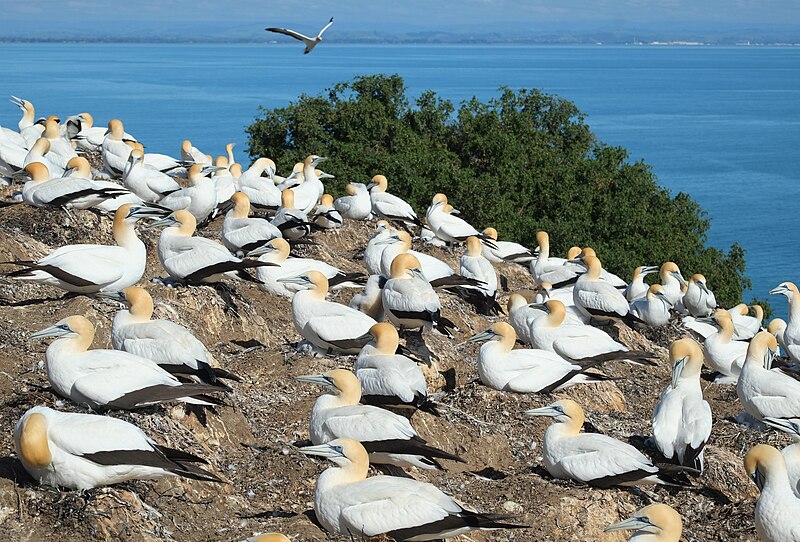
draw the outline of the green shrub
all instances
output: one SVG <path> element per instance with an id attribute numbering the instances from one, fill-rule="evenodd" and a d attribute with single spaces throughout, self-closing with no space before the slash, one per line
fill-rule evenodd
<path id="1" fill-rule="evenodd" d="M 264 109 L 249 129 L 249 155 L 272 157 L 281 172 L 290 172 L 292 165 L 312 152 L 332 158 L 324 168 L 337 176 L 327 190 L 338 196 L 348 181 L 367 182 L 378 172 L 389 178 L 389 190 L 406 199 L 423 213 L 434 193 L 443 191 L 465 219 L 480 229 L 494 225 L 501 237 L 534 247 L 535 231 L 543 229 L 550 233 L 552 254 L 561 255 L 571 245 L 594 246 L 605 267 L 629 280 L 633 267 L 675 261 L 687 277 L 696 272 L 704 273 L 721 306 L 733 306 L 750 284 L 745 275 L 744 250 L 736 243 L 726 252 L 706 245 L 709 222 L 704 211 L 684 192 L 674 196 L 659 185 L 650 167 L 643 162 L 629 163 L 627 150 L 599 143 L 574 103 L 533 90 L 501 88 L 499 95 L 485 103 L 473 98 L 457 107 L 428 90 L 412 103 L 400 75 L 374 75 L 335 85 L 319 96 L 302 95 L 298 101 L 284 108 Z"/>

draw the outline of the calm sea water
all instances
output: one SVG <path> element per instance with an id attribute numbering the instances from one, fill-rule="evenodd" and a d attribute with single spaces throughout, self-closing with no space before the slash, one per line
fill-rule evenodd
<path id="1" fill-rule="evenodd" d="M 456 102 L 474 96 L 484 99 L 495 95 L 499 86 L 538 88 L 576 102 L 601 140 L 630 149 L 632 160 L 645 159 L 668 189 L 689 192 L 708 212 L 713 222 L 708 242 L 726 248 L 736 241 L 746 248 L 753 295 L 766 298 L 768 290 L 784 280 L 800 280 L 800 263 L 794 250 L 800 240 L 797 217 L 800 210 L 797 156 L 800 145 L 800 48 L 690 47 L 392 46 L 324 45 L 305 57 L 297 46 L 281 45 L 0 44 L 4 70 L 0 85 L 0 96 L 13 94 L 33 101 L 39 115 L 91 112 L 100 123 L 117 116 L 125 121 L 127 130 L 145 143 L 150 151 L 178 155 L 180 142 L 187 138 L 207 153 L 222 154 L 226 142 L 236 142 L 240 160 L 246 148 L 244 129 L 258 113 L 257 106 L 283 106 L 303 93 L 314 93 L 357 74 L 400 73 L 414 95 L 429 88 Z M 0 124 L 14 126 L 20 115 L 10 103 L 0 109 Z M 785 315 L 785 301 L 772 298 L 774 307 Z"/>

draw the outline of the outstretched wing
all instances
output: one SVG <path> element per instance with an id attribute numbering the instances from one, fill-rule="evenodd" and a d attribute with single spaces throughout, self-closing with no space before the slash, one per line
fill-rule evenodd
<path id="1" fill-rule="evenodd" d="M 314 39 L 304 35 L 290 29 L 274 27 L 270 27 L 265 29 L 266 31 L 283 34 L 303 42 L 310 41 Z"/>
<path id="2" fill-rule="evenodd" d="M 321 29 L 317 36 L 319 38 L 321 38 L 324 32 L 333 24 L 334 20 L 334 19 L 332 16 L 331 18 L 326 26 Z"/>

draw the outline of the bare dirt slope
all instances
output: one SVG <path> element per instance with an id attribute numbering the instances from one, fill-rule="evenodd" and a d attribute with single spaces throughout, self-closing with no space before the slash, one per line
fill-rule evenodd
<path id="1" fill-rule="evenodd" d="M 11 430 L 23 411 L 38 404 L 75 411 L 76 407 L 49 392 L 43 364 L 46 341 L 28 341 L 29 334 L 72 314 L 84 314 L 98 325 L 95 347 L 109 347 L 109 328 L 116 306 L 86 297 L 62 298 L 62 291 L 13 281 L 0 284 L 0 414 L 3 430 L 0 434 L 0 540 L 236 541 L 264 531 L 280 530 L 295 540 L 347 540 L 327 535 L 311 521 L 315 477 L 329 465 L 298 454 L 294 444 L 308 438 L 307 422 L 318 389 L 294 381 L 292 376 L 351 366 L 352 358 L 317 359 L 298 355 L 289 345 L 298 339 L 290 318 L 290 301 L 265 294 L 252 284 L 235 283 L 237 314 L 229 313 L 212 287 L 170 288 L 148 282 L 162 273 L 155 251 L 157 231 L 143 233 L 150 251 L 146 283 L 156 302 L 156 316 L 175 320 L 196 332 L 226 369 L 244 377 L 227 399 L 230 405 L 209 416 L 206 426 L 179 405 L 110 414 L 137 424 L 162 444 L 185 449 L 208 459 L 211 469 L 230 482 L 222 485 L 174 479 L 155 482 L 137 482 L 89 492 L 59 491 L 35 486 L 14 456 Z M 707 455 L 708 470 L 693 491 L 649 487 L 641 492 L 593 489 L 551 479 L 541 466 L 541 443 L 547 420 L 522 419 L 521 411 L 553 402 L 552 396 L 530 396 L 498 392 L 476 383 L 476 346 L 462 342 L 489 323 L 457 298 L 443 293 L 444 313 L 464 329 L 456 342 L 426 333 L 429 346 L 440 357 L 429 379 L 444 414 L 440 419 L 418 412 L 412 423 L 433 445 L 462 455 L 468 464 L 447 464 L 448 472 L 413 472 L 412 476 L 431 482 L 479 511 L 517 514 L 531 529 L 510 532 L 476 533 L 464 539 L 532 541 L 625 540 L 621 533 L 603 534 L 602 529 L 653 500 L 668 503 L 683 514 L 685 540 L 756 540 L 752 519 L 757 490 L 744 474 L 740 458 L 755 441 L 787 444 L 785 437 L 743 430 L 728 419 L 740 411 L 733 388 L 704 384 L 716 420 Z M 656 343 L 625 327 L 619 334 L 629 345 L 657 352 L 661 357 L 659 367 L 609 366 L 606 371 L 618 381 L 577 387 L 554 397 L 572 397 L 585 406 L 588 421 L 599 431 L 622 439 L 649 434 L 649 418 L 661 389 L 668 384 L 670 372 L 663 348 L 679 329 L 649 333 Z M 110 219 L 81 211 L 71 218 L 59 210 L 42 210 L 16 205 L 0 209 L 0 260 L 37 258 L 56 246 L 79 242 L 111 243 Z M 320 246 L 303 249 L 309 254 L 354 272 L 363 268 L 355 257 L 364 247 L 373 225 L 350 223 L 339 232 L 318 234 Z M 512 290 L 530 287 L 530 276 L 521 266 L 502 267 Z M 442 391 L 445 381 L 437 371 L 455 370 L 455 390 Z M 434 253 L 457 267 L 457 255 L 435 248 Z M 346 303 L 353 292 L 345 292 L 332 297 Z M 215 237 L 219 222 L 203 233 Z"/>

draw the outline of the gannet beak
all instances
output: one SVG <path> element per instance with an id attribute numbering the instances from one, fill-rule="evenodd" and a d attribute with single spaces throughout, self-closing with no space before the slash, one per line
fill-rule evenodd
<path id="1" fill-rule="evenodd" d="M 567 260 L 568 263 L 577 264 L 583 264 L 583 259 L 579 256 L 573 259 Z"/>
<path id="2" fill-rule="evenodd" d="M 540 310 L 547 312 L 547 305 L 544 303 L 532 303 L 528 305 L 528 307 Z M 546 289 L 544 292 L 545 292 L 546 295 Z"/>
<path id="3" fill-rule="evenodd" d="M 773 362 L 777 353 L 769 348 L 767 348 L 764 357 L 764 366 L 766 370 L 771 370 Z"/>
<path id="4" fill-rule="evenodd" d="M 247 253 L 247 257 L 256 257 L 276 251 L 277 249 L 268 243 L 264 243 L 264 244 L 254 249 Z"/>
<path id="5" fill-rule="evenodd" d="M 318 456 L 326 458 L 341 457 L 345 457 L 340 447 L 335 447 L 328 444 L 321 444 L 323 445 L 310 446 L 298 448 L 300 452 L 306 455 Z"/>
<path id="6" fill-rule="evenodd" d="M 73 333 L 67 324 L 57 324 L 33 333 L 29 337 L 31 340 L 36 339 L 54 337 L 59 337 L 67 335 Z"/>
<path id="7" fill-rule="evenodd" d="M 645 517 L 633 517 L 614 524 L 604 529 L 604 532 L 610 532 L 626 530 L 644 530 L 653 527 L 653 524 Z"/>
<path id="8" fill-rule="evenodd" d="M 784 432 L 788 434 L 797 440 L 800 440 L 800 425 L 798 425 L 797 419 L 786 419 L 780 418 L 764 417 L 763 422 L 769 426 Z"/>
<path id="9" fill-rule="evenodd" d="M 220 166 L 204 166 L 201 170 L 201 175 L 205 176 L 206 175 L 219 171 L 227 169 L 227 168 Z"/>
<path id="10" fill-rule="evenodd" d="M 335 179 L 336 177 L 332 174 L 327 173 L 323 172 L 322 174 L 317 177 L 321 180 L 326 179 Z"/>
<path id="11" fill-rule="evenodd" d="M 658 291 L 655 295 L 664 301 L 669 307 L 673 307 L 674 305 L 666 296 L 663 292 L 664 291 Z"/>
<path id="12" fill-rule="evenodd" d="M 396 242 L 400 241 L 400 238 L 396 235 L 392 235 L 383 240 L 379 241 L 374 244 L 379 245 L 388 245 L 393 244 Z"/>
<path id="13" fill-rule="evenodd" d="M 315 384 L 325 387 L 330 388 L 334 386 L 332 380 L 324 375 L 302 375 L 300 376 L 296 376 L 294 379 L 300 382 Z"/>
<path id="14" fill-rule="evenodd" d="M 524 412 L 523 415 L 527 417 L 549 417 L 553 418 L 564 415 L 559 406 L 549 405 L 548 406 L 534 409 L 531 409 Z"/>
<path id="15" fill-rule="evenodd" d="M 677 387 L 681 374 L 683 368 L 687 360 L 686 356 L 675 361 L 672 371 L 671 386 L 674 390 Z"/>
<path id="16" fill-rule="evenodd" d="M 328 160 L 328 157 L 326 157 L 318 156 L 316 160 L 315 160 L 317 164 L 322 162 Z"/>
<path id="17" fill-rule="evenodd" d="M 229 199 L 222 203 L 218 206 L 218 210 L 219 214 L 225 214 L 234 208 L 235 206 L 234 202 L 230 199 Z"/>
<path id="18" fill-rule="evenodd" d="M 11 103 L 21 108 L 24 107 L 23 101 L 19 98 L 15 96 L 12 95 L 9 100 Z"/>
<path id="19" fill-rule="evenodd" d="M 476 342 L 480 342 L 492 339 L 496 334 L 491 328 L 486 330 L 478 333 L 469 338 L 467 342 L 473 343 Z"/>
<path id="20" fill-rule="evenodd" d="M 366 186 L 367 190 L 371 190 L 373 187 L 377 186 L 376 183 L 372 182 L 371 182 Z"/>
<path id="21" fill-rule="evenodd" d="M 698 286 L 704 293 L 709 294 L 709 291 L 706 285 L 701 282 L 698 282 Z"/>
<path id="22" fill-rule="evenodd" d="M 297 275 L 290 277 L 284 277 L 277 279 L 277 282 L 292 284 L 304 285 L 309 283 L 308 277 L 305 275 Z"/>
<path id="23" fill-rule="evenodd" d="M 450 212 L 451 215 L 461 215 L 460 210 L 453 208 Z"/>
<path id="24" fill-rule="evenodd" d="M 104 132 L 104 136 L 106 136 L 110 134 L 111 133 L 111 129 L 109 128 Z"/>
<path id="25" fill-rule="evenodd" d="M 681 285 L 687 285 L 687 282 L 679 271 L 672 271 L 671 274 L 679 281 Z"/>
<path id="26" fill-rule="evenodd" d="M 781 285 L 769 291 L 770 296 L 771 295 L 780 295 L 782 294 L 787 290 Z"/>
<path id="27" fill-rule="evenodd" d="M 159 227 L 166 226 L 172 226 L 178 222 L 174 216 L 170 215 L 170 216 L 165 217 L 155 221 L 148 226 L 145 230 L 151 230 Z"/>
<path id="28" fill-rule="evenodd" d="M 70 167 L 72 168 L 66 168 L 63 174 L 62 173 L 62 178 L 68 177 L 74 172 L 76 168 L 74 167 Z"/>
<path id="29" fill-rule="evenodd" d="M 147 218 L 163 218 L 167 215 L 172 213 L 172 210 L 159 206 L 150 206 L 153 204 L 147 204 L 147 205 L 132 207 L 129 212 L 128 217 Z"/>
<path id="30" fill-rule="evenodd" d="M 124 293 L 120 291 L 116 292 L 98 292 L 94 296 L 102 299 L 106 299 L 118 302 L 123 304 L 127 303 Z"/>
<path id="31" fill-rule="evenodd" d="M 538 256 L 540 252 L 540 247 L 537 246 L 533 251 L 533 254 L 536 256 Z"/>
<path id="32" fill-rule="evenodd" d="M 647 275 L 648 274 L 659 270 L 659 266 L 642 266 L 641 276 Z"/>

